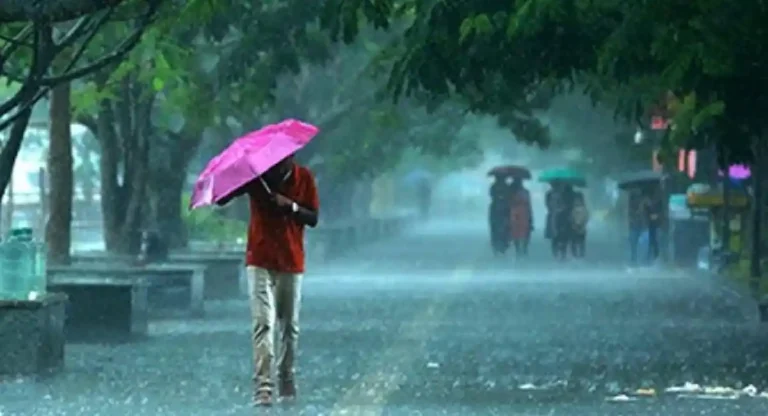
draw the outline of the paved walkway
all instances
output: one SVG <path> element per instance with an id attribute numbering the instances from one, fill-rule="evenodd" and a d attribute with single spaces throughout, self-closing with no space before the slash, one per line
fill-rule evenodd
<path id="1" fill-rule="evenodd" d="M 588 261 L 552 263 L 542 241 L 534 244 L 530 260 L 492 259 L 483 226 L 449 220 L 416 229 L 396 240 L 373 245 L 331 265 L 313 268 L 306 278 L 300 365 L 300 401 L 270 409 L 264 414 L 307 415 L 724 415 L 768 415 L 768 398 L 734 395 L 699 395 L 690 384 L 685 392 L 664 392 L 668 388 L 689 383 L 740 390 L 754 383 L 758 395 L 766 386 L 768 330 L 759 326 L 750 303 L 712 282 L 682 273 L 649 269 L 629 274 L 615 261 L 619 248 L 606 238 L 592 244 Z M 205 320 L 154 322 L 149 341 L 120 346 L 70 345 L 65 373 L 47 381 L 0 384 L 0 415 L 135 416 L 253 415 L 263 411 L 250 408 L 250 360 L 247 306 L 243 301 L 208 304 L 210 314 Z M 654 389 L 654 397 L 633 397 L 640 388 Z M 608 402 L 624 392 L 634 401 Z M 600 252 L 603 261 L 592 260 Z"/>

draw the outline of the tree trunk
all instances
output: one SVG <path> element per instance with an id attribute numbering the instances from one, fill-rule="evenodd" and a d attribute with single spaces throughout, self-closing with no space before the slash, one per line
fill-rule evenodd
<path id="1" fill-rule="evenodd" d="M 30 108 L 24 111 L 11 127 L 9 136 L 4 145 L 0 154 L 0 202 L 3 198 L 6 190 L 11 180 L 14 165 L 22 146 L 24 135 L 30 119 L 32 110 L 30 105 Z M 26 99 L 21 105 L 27 105 Z"/>
<path id="2" fill-rule="evenodd" d="M 179 248 L 185 248 L 188 244 L 188 235 L 186 227 L 181 215 L 182 209 L 187 208 L 181 206 L 183 190 L 185 183 L 186 172 L 183 170 L 170 173 L 162 179 L 162 186 L 155 186 L 154 190 L 155 220 L 157 229 L 165 239 L 170 249 Z"/>
<path id="3" fill-rule="evenodd" d="M 146 212 L 147 195 L 149 144 L 152 133 L 151 120 L 151 112 L 154 101 L 154 95 L 148 93 L 135 76 L 127 76 L 120 86 L 118 98 L 103 100 L 100 105 L 97 123 L 98 135 L 101 152 L 100 168 L 101 172 L 101 193 L 105 243 L 108 251 L 124 254 L 137 254 L 139 250 L 142 230 Z"/>
<path id="4" fill-rule="evenodd" d="M 8 197 L 6 206 L 3 212 L 2 223 L 2 232 L 7 235 L 13 227 L 13 221 L 15 206 L 14 189 L 12 181 L 8 186 L 8 190 L 7 193 Z"/>
<path id="5" fill-rule="evenodd" d="M 48 247 L 48 261 L 53 264 L 68 264 L 70 260 L 73 184 L 74 186 L 71 128 L 70 83 L 65 83 L 53 88 L 49 106 L 49 113 L 50 123 L 49 130 L 50 138 L 47 164 L 50 179 L 49 208 L 49 215 L 46 225 L 45 234 Z"/>
<path id="6" fill-rule="evenodd" d="M 96 135 L 99 141 L 100 149 L 100 158 L 101 208 L 103 224 L 104 241 L 107 251 L 117 251 L 120 239 L 120 227 L 125 217 L 125 197 L 122 186 L 118 180 L 118 176 L 121 154 L 115 124 L 113 105 L 112 100 L 104 100 L 100 103 L 97 118 L 97 128 Z"/>
<path id="7" fill-rule="evenodd" d="M 172 143 L 168 143 L 169 149 L 167 160 L 160 166 L 155 166 L 153 173 L 154 178 L 149 187 L 152 202 L 154 226 L 163 237 L 170 248 L 185 248 L 188 244 L 188 235 L 186 227 L 181 215 L 182 209 L 182 197 L 185 183 L 187 167 L 189 160 L 188 155 L 195 152 L 188 152 L 183 149 L 170 149 Z M 174 139 L 169 140 L 175 143 Z"/>
<path id="8" fill-rule="evenodd" d="M 121 117 L 118 123 L 124 151 L 124 182 L 123 187 L 127 196 L 125 218 L 121 228 L 121 237 L 119 251 L 123 253 L 138 254 L 140 249 L 141 235 L 143 229 L 147 224 L 145 220 L 149 213 L 147 189 L 150 175 L 149 166 L 150 143 L 154 133 L 151 121 L 151 114 L 155 96 L 147 92 L 138 79 L 132 77 L 131 82 L 126 84 L 119 105 Z"/>

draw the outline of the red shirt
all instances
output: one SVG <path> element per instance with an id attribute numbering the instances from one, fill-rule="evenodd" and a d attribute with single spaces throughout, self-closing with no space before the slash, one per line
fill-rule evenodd
<path id="1" fill-rule="evenodd" d="M 246 264 L 281 273 L 303 273 L 305 269 L 304 238 L 304 226 L 290 213 L 280 212 L 275 206 L 261 182 L 257 180 L 252 182 L 247 191 L 250 202 L 250 217 L 247 241 Z M 301 207 L 315 211 L 319 210 L 319 200 L 314 177 L 307 168 L 294 165 L 291 175 L 272 191 L 283 195 L 297 203 Z"/>

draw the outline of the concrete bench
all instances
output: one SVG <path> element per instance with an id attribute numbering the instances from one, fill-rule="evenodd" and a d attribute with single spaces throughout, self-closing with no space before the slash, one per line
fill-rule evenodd
<path id="1" fill-rule="evenodd" d="M 64 331 L 65 310 L 67 305 L 67 296 L 59 293 L 51 293 L 43 295 L 37 299 L 24 301 L 0 301 L 0 377 L 37 376 L 44 376 L 59 371 L 64 365 L 65 338 Z"/>
<path id="2" fill-rule="evenodd" d="M 120 281 L 126 281 L 131 282 L 139 278 L 144 278 L 147 286 L 147 309 L 152 312 L 167 312 L 173 310 L 182 310 L 192 317 L 202 317 L 204 313 L 204 303 L 205 267 L 187 264 L 177 264 L 167 263 L 151 264 L 143 266 L 130 264 L 116 259 L 112 261 L 88 261 L 67 266 L 55 267 L 48 267 L 49 284 L 55 284 L 61 279 L 69 279 L 76 282 L 78 278 L 92 279 L 97 282 L 102 278 L 105 282 Z M 181 292 L 181 296 L 176 296 L 177 299 L 169 299 L 168 292 Z"/>
<path id="3" fill-rule="evenodd" d="M 246 292 L 244 269 L 244 252 L 218 251 L 208 251 L 197 250 L 193 251 L 181 251 L 171 253 L 167 262 L 157 264 L 166 265 L 186 265 L 197 266 L 205 268 L 203 295 L 205 299 L 228 299 L 242 297 Z M 71 257 L 73 264 L 96 264 L 111 263 L 135 265 L 135 257 L 117 255 L 101 251 L 77 252 Z"/>
<path id="4" fill-rule="evenodd" d="M 112 339 L 122 341 L 146 336 L 148 331 L 148 285 L 147 278 L 139 275 L 108 276 L 90 271 L 86 272 L 75 269 L 49 268 L 48 291 L 65 293 L 70 299 L 66 315 L 66 329 L 67 337 L 74 340 L 103 340 Z"/>
<path id="5" fill-rule="evenodd" d="M 187 251 L 171 253 L 168 262 L 190 264 L 205 267 L 205 276 L 204 299 L 228 299 L 244 297 L 247 291 L 244 260 L 245 252 L 209 251 Z"/>

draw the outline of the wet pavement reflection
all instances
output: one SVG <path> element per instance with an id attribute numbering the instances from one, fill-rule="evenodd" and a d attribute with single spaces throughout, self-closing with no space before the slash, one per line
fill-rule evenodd
<path id="1" fill-rule="evenodd" d="M 484 229 L 455 222 L 439 222 L 410 231 L 398 239 L 362 248 L 335 262 L 311 268 L 305 280 L 300 348 L 299 401 L 270 408 L 265 414 L 362 415 L 768 415 L 766 374 L 768 329 L 759 325 L 751 302 L 710 279 L 683 271 L 652 268 L 629 273 L 617 260 L 619 248 L 606 237 L 592 243 L 586 262 L 551 263 L 544 242 L 535 242 L 529 260 L 493 259 Z M 249 325 L 246 301 L 209 303 L 206 320 L 154 321 L 150 340 L 121 345 L 68 345 L 66 370 L 62 375 L 36 382 L 11 380 L 0 384 L 0 415 L 248 415 L 263 411 L 251 408 Z"/>

